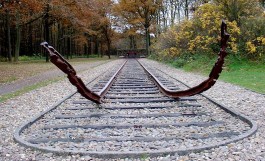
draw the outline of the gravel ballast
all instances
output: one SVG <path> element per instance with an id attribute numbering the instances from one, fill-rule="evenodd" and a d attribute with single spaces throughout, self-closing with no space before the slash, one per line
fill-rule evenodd
<path id="1" fill-rule="evenodd" d="M 33 151 L 18 144 L 13 141 L 13 134 L 16 128 L 28 120 L 49 108 L 64 97 L 75 91 L 75 88 L 66 80 L 64 80 L 30 92 L 16 98 L 6 101 L 0 105 L 1 114 L 0 129 L 1 134 L 0 155 L 0 160 L 102 160 L 88 156 L 70 155 L 64 156 L 60 156 L 50 153 L 44 153 L 40 151 Z M 265 156 L 265 143 L 263 133 L 265 132 L 264 123 L 264 114 L 265 96 L 230 84 L 218 81 L 214 87 L 206 92 L 204 92 L 208 97 L 213 98 L 219 102 L 247 116 L 258 123 L 259 127 L 258 132 L 254 135 L 241 141 L 224 146 L 199 153 L 192 153 L 186 156 L 180 156 L 176 155 L 153 158 L 147 158 L 145 157 L 137 159 L 164 160 L 264 160 Z M 196 85 L 206 78 L 204 77 L 184 72 L 150 60 L 143 60 L 147 63 L 156 66 L 162 71 L 169 73 L 173 77 L 177 78 L 191 86 Z M 86 71 L 81 73 L 79 77 L 84 78 L 85 82 L 88 82 L 94 78 L 99 74 L 110 68 L 120 60 L 116 60 L 109 63 L 96 67 L 93 71 Z"/>

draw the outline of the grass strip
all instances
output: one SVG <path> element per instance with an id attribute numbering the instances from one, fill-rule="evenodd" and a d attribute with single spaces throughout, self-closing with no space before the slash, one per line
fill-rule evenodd
<path id="1" fill-rule="evenodd" d="M 27 86 L 17 91 L 3 95 L 0 95 L 0 103 L 1 103 L 7 100 L 21 95 L 36 89 L 49 85 L 49 84 L 57 82 L 65 78 L 65 76 L 59 76 L 61 77 L 52 78 L 48 80 L 43 81 L 38 83 L 32 84 L 34 85 Z M 103 62 L 93 67 L 91 67 L 90 70 L 101 65 L 105 63 L 112 61 L 117 59 L 108 59 L 104 60 L 100 59 L 102 60 L 98 60 L 96 61 L 101 61 Z M 79 71 L 77 72 L 80 73 L 81 73 L 89 69 L 84 69 Z M 95 62 L 95 61 L 88 60 L 84 60 L 83 63 L 88 61 Z M 81 63 L 80 60 L 75 63 Z"/>
<path id="2" fill-rule="evenodd" d="M 54 78 L 49 80 L 44 81 L 28 86 L 25 87 L 17 91 L 3 95 L 0 95 L 0 103 L 5 102 L 7 100 L 21 95 L 36 89 L 49 85 L 49 84 L 57 82 L 63 79 L 65 77 L 56 77 L 58 78 Z"/>
<path id="3" fill-rule="evenodd" d="M 258 93 L 265 94 L 265 82 L 264 84 L 265 76 L 265 63 L 259 62 L 255 62 L 243 59 L 237 58 L 234 56 L 228 56 L 225 60 L 225 64 L 222 72 L 219 79 L 228 83 L 229 83 L 240 86 Z M 176 68 L 180 68 L 186 71 L 201 74 L 205 76 L 208 76 L 216 60 L 216 56 L 205 56 L 201 55 L 199 56 L 195 56 L 187 58 L 179 58 L 169 63 Z"/>

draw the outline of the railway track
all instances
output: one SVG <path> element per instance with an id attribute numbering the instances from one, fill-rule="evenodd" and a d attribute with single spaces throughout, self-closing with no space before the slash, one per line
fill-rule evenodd
<path id="1" fill-rule="evenodd" d="M 209 149 L 234 142 L 254 134 L 257 129 L 257 125 L 247 118 L 202 95 L 198 95 L 174 99 L 166 96 L 159 88 L 153 80 L 152 75 L 168 90 L 184 90 L 189 88 L 175 79 L 140 60 L 128 59 L 94 80 L 92 90 L 95 93 L 103 93 L 102 104 L 99 105 L 91 101 L 86 99 L 78 93 L 72 94 L 53 107 L 23 125 L 17 129 L 14 135 L 15 140 L 25 146 L 49 152 L 64 154 L 78 154 L 104 158 L 120 158 L 131 157 L 154 156 L 177 153 L 180 155 Z M 110 87 L 106 88 L 111 78 L 114 78 Z"/>

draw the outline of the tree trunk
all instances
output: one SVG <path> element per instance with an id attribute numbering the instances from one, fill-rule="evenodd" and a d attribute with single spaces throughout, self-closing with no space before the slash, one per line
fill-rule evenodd
<path id="1" fill-rule="evenodd" d="M 67 59 L 69 59 L 69 56 L 71 52 L 71 41 L 69 35 L 67 38 L 67 51 L 66 56 L 67 54 Z"/>
<path id="2" fill-rule="evenodd" d="M 28 51 L 30 56 L 34 55 L 34 52 L 36 55 L 36 53 L 33 48 L 34 44 L 33 46 L 33 39 L 32 26 L 33 25 L 29 24 L 28 31 L 29 35 L 28 36 L 28 42 L 27 46 L 28 50 L 26 51 Z"/>
<path id="3" fill-rule="evenodd" d="M 50 43 L 49 40 L 50 42 L 49 37 L 49 4 L 47 4 L 46 7 L 46 13 L 44 18 L 45 18 L 44 24 L 45 22 L 44 26 L 44 30 L 45 34 L 44 33 L 45 41 L 49 43 Z M 46 62 L 49 62 L 49 57 L 47 51 L 46 54 Z"/>
<path id="4" fill-rule="evenodd" d="M 32 56 L 34 55 L 35 57 L 34 52 L 36 55 L 36 53 L 33 46 L 34 46 L 33 43 L 34 42 L 36 41 L 33 41 L 33 33 L 32 29 L 33 30 L 31 22 L 30 24 L 29 22 L 27 30 L 28 36 L 28 42 L 26 46 L 27 46 L 27 49 L 28 55 Z M 32 11 L 30 11 L 30 16 L 34 15 L 33 14 Z"/>
<path id="5" fill-rule="evenodd" d="M 11 46 L 11 40 L 10 25 L 10 14 L 8 9 L 6 13 L 7 25 L 7 30 L 8 44 L 8 61 L 11 62 L 12 62 Z"/>
<path id="6" fill-rule="evenodd" d="M 17 62 L 18 62 L 19 55 L 20 51 L 21 35 L 21 27 L 19 21 L 20 23 L 20 16 L 18 12 L 16 14 L 17 23 L 16 21 L 17 25 L 16 23 L 16 43 L 15 52 L 15 56 L 14 61 Z"/>
<path id="7" fill-rule="evenodd" d="M 188 4 L 188 0 L 185 0 L 185 16 L 188 21 L 189 18 L 189 13 Z"/>
<path id="8" fill-rule="evenodd" d="M 91 53 L 91 38 L 90 35 L 87 39 L 87 58 L 89 58 L 89 56 Z"/>
<path id="9" fill-rule="evenodd" d="M 57 43 L 56 41 L 57 45 L 57 46 L 59 53 L 62 53 L 61 46 L 62 46 L 61 43 L 62 45 L 61 41 L 62 43 L 61 38 L 61 31 L 62 33 L 61 29 L 62 30 L 60 26 L 60 23 L 57 23 Z"/>
<path id="10" fill-rule="evenodd" d="M 93 39 L 95 39 L 93 35 L 91 38 L 91 55 L 95 55 L 96 54 L 95 51 L 95 40 Z"/>
<path id="11" fill-rule="evenodd" d="M 96 38 L 95 51 L 98 56 L 99 57 L 100 57 L 100 53 L 98 52 L 99 50 L 98 51 L 99 47 L 99 41 L 97 36 Z"/>
<path id="12" fill-rule="evenodd" d="M 180 21 L 181 16 L 180 9 L 180 2 L 178 0 L 178 7 L 177 5 L 178 15 L 178 19 L 179 25 L 180 23 L 181 19 Z"/>
<path id="13" fill-rule="evenodd" d="M 84 55 L 87 56 L 88 55 L 88 51 L 87 44 L 84 44 Z"/>
<path id="14" fill-rule="evenodd" d="M 107 49 L 108 47 L 107 52 L 107 53 L 109 60 L 111 58 L 110 55 L 111 43 L 108 39 L 107 44 Z"/>
<path id="15" fill-rule="evenodd" d="M 130 43 L 130 49 L 133 49 L 133 35 L 129 35 Z"/>
<path id="16" fill-rule="evenodd" d="M 90 47 L 91 45 L 91 55 L 94 55 L 95 54 L 94 50 L 95 46 L 94 42 L 94 38 L 95 37 L 91 36 Z"/>
<path id="17" fill-rule="evenodd" d="M 107 53 L 109 60 L 111 58 L 110 55 L 111 45 L 110 30 L 108 25 L 106 25 L 104 31 L 105 29 L 104 33 L 105 31 L 105 37 L 107 41 Z"/>
<path id="18" fill-rule="evenodd" d="M 70 52 L 71 50 L 70 55 L 70 59 L 74 58 L 73 57 L 74 52 L 75 53 L 74 49 L 76 49 L 74 47 L 72 38 L 70 38 Z"/>
<path id="19" fill-rule="evenodd" d="M 102 53 L 102 56 L 104 52 L 103 49 L 103 44 L 101 44 L 100 48 L 100 52 Z"/>
<path id="20" fill-rule="evenodd" d="M 145 37 L 146 45 L 146 54 L 148 57 L 149 53 L 150 39 L 149 35 L 149 31 L 148 27 L 145 27 L 145 33 L 146 39 Z"/>

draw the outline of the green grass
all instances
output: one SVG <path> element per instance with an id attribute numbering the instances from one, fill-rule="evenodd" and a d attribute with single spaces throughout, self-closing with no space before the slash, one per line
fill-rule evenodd
<path id="1" fill-rule="evenodd" d="M 46 86 L 52 83 L 58 82 L 58 81 L 63 79 L 63 77 L 59 77 L 54 79 L 49 80 L 34 84 L 30 86 L 25 87 L 22 89 L 15 92 L 3 95 L 0 95 L 0 103 L 12 98 L 16 97 L 28 92 L 39 88 L 42 87 Z"/>
<path id="2" fill-rule="evenodd" d="M 11 82 L 17 80 L 17 78 L 13 76 L 9 77 L 6 81 L 5 79 L 5 83 Z"/>
<path id="3" fill-rule="evenodd" d="M 51 62 L 46 63 L 45 60 L 23 60 L 25 61 L 20 61 L 16 63 L 0 62 L 0 85 L 3 83 L 8 83 L 17 80 L 22 79 L 50 70 L 56 69 L 58 67 L 54 66 Z M 108 59 L 108 57 L 106 56 L 102 58 L 78 58 L 70 59 L 69 61 L 71 65 L 75 68 L 75 65 L 96 62 L 96 61 L 100 62 L 107 61 L 105 62 L 111 61 L 116 59 L 116 57 L 112 57 L 112 59 Z"/>
<path id="4" fill-rule="evenodd" d="M 265 94 L 265 82 L 264 84 L 265 76 L 265 64 L 260 63 L 248 62 L 244 62 L 240 63 L 237 62 L 229 64 L 228 68 L 221 74 L 220 79 L 230 83 L 238 85 L 257 92 Z"/>
<path id="5" fill-rule="evenodd" d="M 66 56 L 62 56 L 68 61 L 71 62 L 81 61 L 79 60 L 83 61 L 87 61 L 102 60 L 107 60 L 109 56 L 105 55 L 102 57 L 98 55 L 94 54 L 93 55 L 89 55 L 89 57 L 82 55 L 84 56 L 75 56 L 75 55 L 70 59 L 66 59 Z M 18 63 L 46 63 L 46 59 L 45 57 L 33 56 L 19 56 L 19 60 Z M 0 57 L 0 62 L 2 63 L 7 62 L 7 59 L 2 57 Z M 115 59 L 116 57 L 116 55 L 111 55 L 111 59 Z M 14 61 L 14 58 L 13 59 Z"/>
<path id="6" fill-rule="evenodd" d="M 21 61 L 15 64 L 11 63 L 4 62 L 0 62 L 0 86 L 1 84 L 2 83 L 6 83 L 14 81 L 20 79 L 24 79 L 33 75 L 39 74 L 46 71 L 55 69 L 58 67 L 56 67 L 51 63 L 46 63 L 45 60 L 24 60 L 26 61 Z M 11 98 L 13 98 L 28 92 L 32 90 L 34 90 L 47 85 L 51 83 L 57 82 L 61 78 L 55 78 L 57 79 L 53 79 L 45 81 L 29 86 L 26 87 L 18 91 L 9 94 L 1 95 L 0 96 L 0 102 L 6 101 L 7 100 Z M 83 64 L 92 62 L 101 61 L 106 61 L 106 62 L 110 61 L 115 60 L 115 57 L 113 57 L 109 60 L 106 56 L 102 58 L 79 58 L 71 59 L 69 62 L 74 66 L 79 64 Z"/>
<path id="7" fill-rule="evenodd" d="M 227 58 L 226 56 L 224 68 L 221 74 L 219 79 L 224 81 L 230 83 L 252 90 L 259 93 L 265 94 L 265 82 L 264 84 L 265 76 L 265 63 L 259 62 L 252 62 L 247 60 L 241 59 L 239 59 L 233 56 L 228 56 Z M 194 72 L 202 74 L 206 76 L 209 74 L 214 64 L 217 59 L 217 56 L 204 56 L 198 55 L 188 59 L 179 58 L 179 63 L 183 65 L 180 67 L 186 71 Z M 177 59 L 176 62 L 170 63 L 174 66 L 177 66 L 173 64 L 175 64 L 179 65 Z M 183 59 L 187 63 L 183 63 Z"/>

